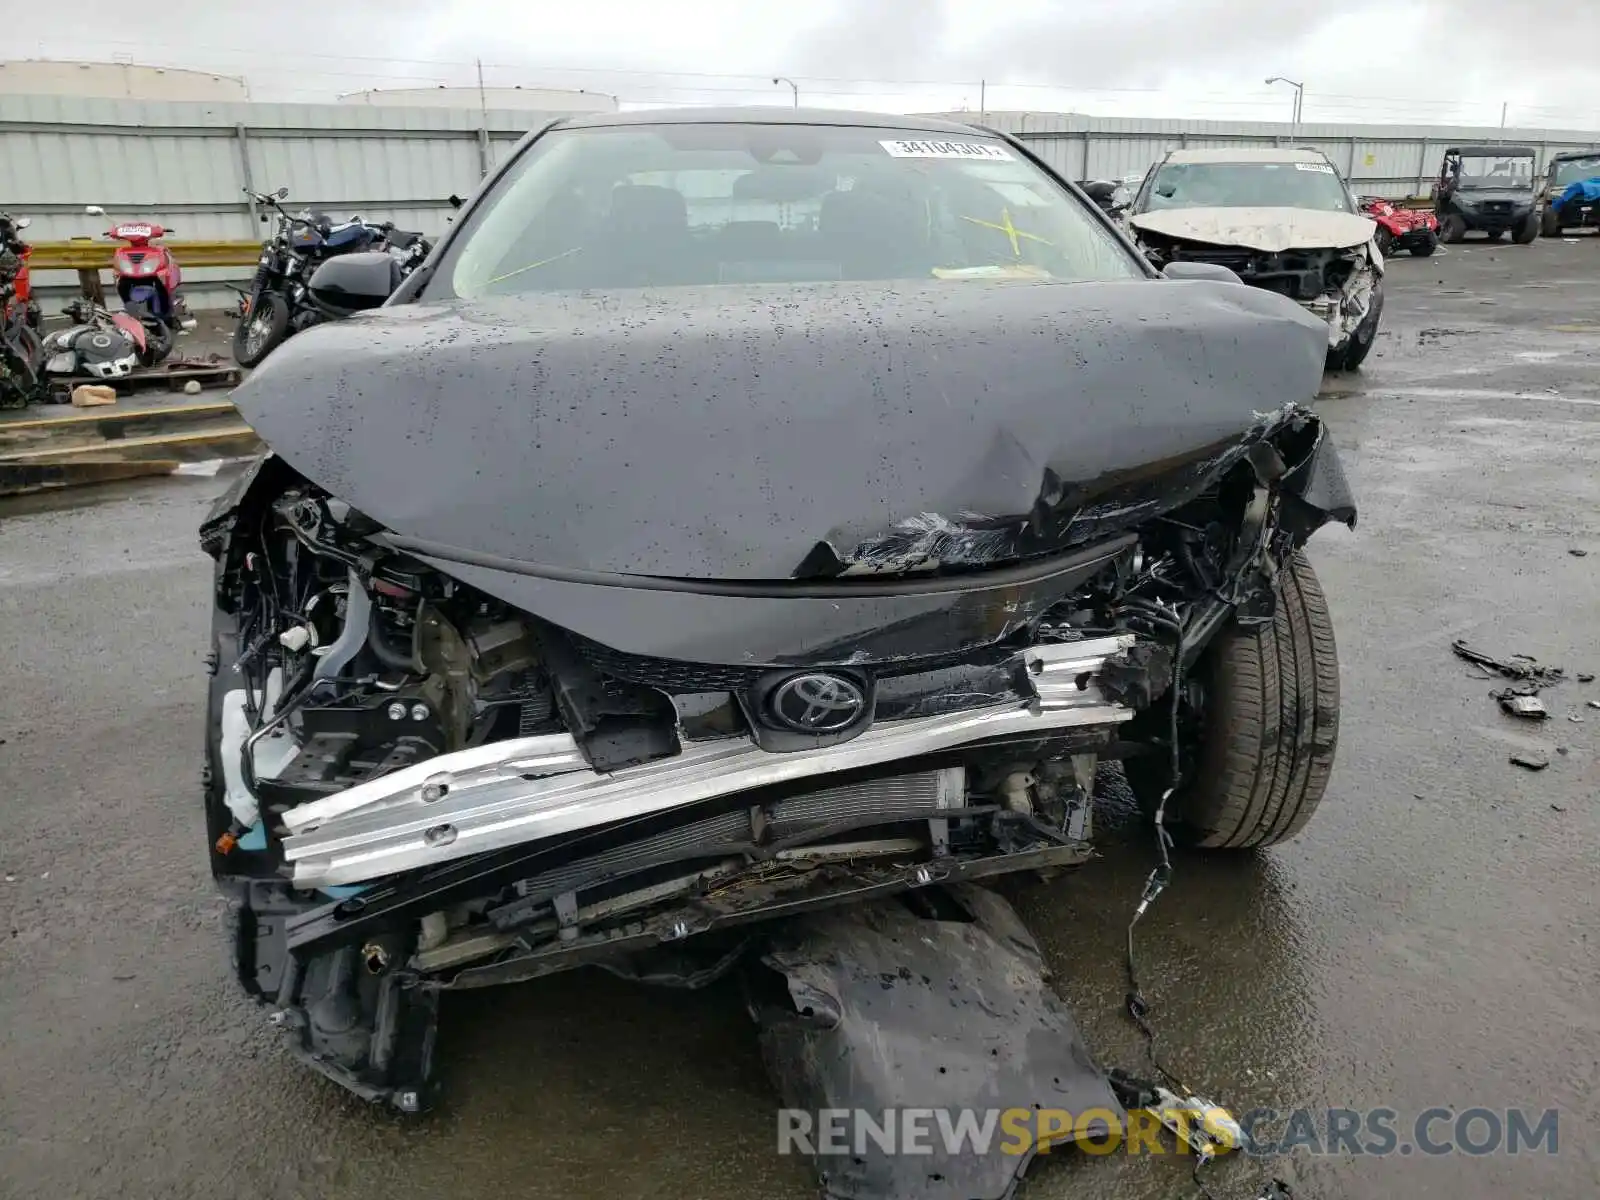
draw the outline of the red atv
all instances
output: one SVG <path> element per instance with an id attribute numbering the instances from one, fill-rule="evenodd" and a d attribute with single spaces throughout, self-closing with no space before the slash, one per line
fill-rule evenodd
<path id="1" fill-rule="evenodd" d="M 1392 201 L 1377 197 L 1362 197 L 1360 210 L 1377 224 L 1376 239 L 1380 252 L 1386 256 L 1401 250 L 1407 250 L 1415 256 L 1424 257 L 1433 254 L 1439 243 L 1439 227 L 1437 217 L 1430 211 L 1407 208 Z"/>

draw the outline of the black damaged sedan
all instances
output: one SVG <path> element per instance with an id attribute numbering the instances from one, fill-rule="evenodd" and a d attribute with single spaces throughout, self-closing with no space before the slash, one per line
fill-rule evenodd
<path id="1" fill-rule="evenodd" d="M 461 213 L 428 262 L 393 295 L 388 257 L 354 255 L 323 266 L 314 284 L 332 304 L 376 309 L 311 331 L 280 348 L 234 397 L 270 450 L 219 501 L 200 534 L 216 565 L 205 806 L 214 873 L 232 900 L 238 973 L 315 1067 L 365 1096 L 411 1110 L 428 1103 L 439 996 L 592 964 L 646 979 L 702 982 L 819 915 L 913 895 L 932 912 L 975 879 L 1087 860 L 1096 764 L 1118 759 L 1153 818 L 1195 845 L 1246 850 L 1296 835 L 1314 813 L 1335 756 L 1339 681 L 1328 609 L 1302 545 L 1324 522 L 1355 520 L 1337 457 L 1309 403 L 1324 367 L 1326 326 L 1290 300 L 1189 263 L 1159 275 L 1091 203 L 1014 139 L 957 124 L 877 115 L 757 110 L 655 112 L 567 119 L 530 135 Z"/>

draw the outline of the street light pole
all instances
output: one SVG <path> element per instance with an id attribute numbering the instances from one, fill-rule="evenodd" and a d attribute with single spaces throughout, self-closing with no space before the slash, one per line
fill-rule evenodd
<path id="1" fill-rule="evenodd" d="M 793 107 L 798 108 L 798 88 L 794 81 L 786 77 L 773 77 L 772 82 L 775 86 L 781 83 L 786 84 L 791 88 L 793 104 Z"/>
<path id="2" fill-rule="evenodd" d="M 1291 141 L 1298 141 L 1303 111 L 1304 84 L 1281 76 L 1267 78 L 1265 82 L 1269 86 L 1278 83 L 1285 83 L 1294 88 L 1295 92 L 1292 110 Z"/>

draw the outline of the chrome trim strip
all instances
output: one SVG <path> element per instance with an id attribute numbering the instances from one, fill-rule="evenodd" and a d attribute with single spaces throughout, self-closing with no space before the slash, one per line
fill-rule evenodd
<path id="1" fill-rule="evenodd" d="M 1132 634 L 1033 648 L 1018 655 L 1037 696 L 1017 703 L 876 725 L 841 746 L 773 754 L 742 738 L 690 745 L 679 754 L 606 775 L 590 771 L 568 735 L 518 739 L 445 755 L 298 808 L 283 819 L 292 834 L 283 845 L 297 887 L 352 883 L 779 783 L 877 765 L 999 736 L 1126 721 L 1134 710 L 1107 701 L 1093 679 L 1107 657 L 1134 644 Z"/>

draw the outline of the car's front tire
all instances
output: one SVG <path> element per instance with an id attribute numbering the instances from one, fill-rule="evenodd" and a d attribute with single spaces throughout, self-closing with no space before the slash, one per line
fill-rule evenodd
<path id="1" fill-rule="evenodd" d="M 1456 244 L 1462 241 L 1467 230 L 1466 224 L 1463 218 L 1457 214 L 1453 213 L 1447 215 L 1442 219 L 1440 227 L 1440 236 L 1442 241 L 1447 244 Z"/>
<path id="2" fill-rule="evenodd" d="M 1296 551 L 1279 575 L 1276 615 L 1271 623 L 1253 629 L 1230 625 L 1211 643 L 1195 669 L 1206 695 L 1197 758 L 1184 783 L 1167 803 L 1166 820 L 1178 840 L 1202 848 L 1245 849 L 1281 843 L 1295 836 L 1307 824 L 1324 795 L 1335 756 L 1339 719 L 1339 673 L 1333 628 L 1320 583 L 1303 551 Z M 1157 771 L 1142 769 L 1135 773 L 1130 762 L 1130 777 L 1147 808 L 1159 796 Z"/>
<path id="3" fill-rule="evenodd" d="M 1438 245 L 1438 237 L 1431 232 L 1410 247 L 1410 253 L 1416 257 L 1427 257 L 1435 253 Z"/>
<path id="4" fill-rule="evenodd" d="M 1531 244 L 1538 236 L 1540 231 L 1540 223 L 1538 217 L 1531 213 L 1519 224 L 1514 232 L 1513 237 L 1514 243 L 1521 245 Z"/>

